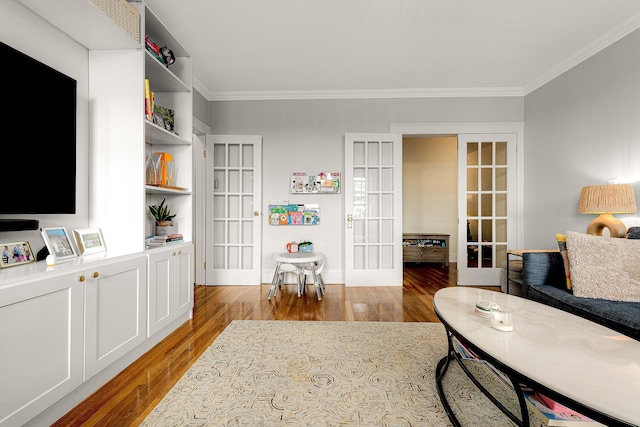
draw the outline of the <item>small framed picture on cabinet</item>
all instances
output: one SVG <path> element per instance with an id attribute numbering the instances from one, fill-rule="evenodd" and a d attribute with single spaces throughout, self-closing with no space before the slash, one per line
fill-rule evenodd
<path id="1" fill-rule="evenodd" d="M 0 268 L 10 267 L 35 262 L 35 257 L 28 242 L 24 242 L 0 243 L 0 250 L 1 254 L 0 263 Z"/>
<path id="2" fill-rule="evenodd" d="M 76 229 L 74 232 L 80 253 L 83 255 L 92 254 L 106 251 L 106 247 L 100 228 L 88 228 L 86 229 Z"/>
<path id="3" fill-rule="evenodd" d="M 41 228 L 42 235 L 49 253 L 55 256 L 57 260 L 63 260 L 78 257 L 74 246 L 65 227 L 54 227 L 50 228 Z"/>

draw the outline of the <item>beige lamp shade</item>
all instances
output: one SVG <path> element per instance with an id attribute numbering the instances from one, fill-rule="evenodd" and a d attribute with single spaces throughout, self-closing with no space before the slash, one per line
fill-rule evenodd
<path id="1" fill-rule="evenodd" d="M 578 211 L 584 214 L 601 214 L 588 225 L 587 232 L 589 234 L 601 236 L 604 228 L 608 228 L 611 237 L 625 237 L 627 229 L 623 223 L 612 215 L 615 213 L 634 213 L 637 211 L 635 195 L 633 188 L 630 184 L 609 184 L 605 185 L 588 186 L 581 189 Z"/>

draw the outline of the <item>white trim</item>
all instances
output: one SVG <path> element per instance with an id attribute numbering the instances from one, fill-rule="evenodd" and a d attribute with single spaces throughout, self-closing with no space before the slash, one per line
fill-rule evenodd
<path id="1" fill-rule="evenodd" d="M 635 14 L 624 22 L 601 37 L 569 57 L 535 79 L 523 87 L 523 93 L 527 95 L 569 70 L 608 47 L 640 28 L 640 14 Z"/>
<path id="2" fill-rule="evenodd" d="M 525 95 L 521 87 L 488 87 L 486 88 L 417 88 L 342 90 L 294 90 L 272 91 L 233 91 L 209 92 L 205 95 L 208 101 L 241 101 L 264 100 L 303 100 L 326 99 L 393 99 L 416 98 L 448 98 L 471 97 L 521 97 Z"/>
<path id="3" fill-rule="evenodd" d="M 409 135 L 456 135 L 470 133 L 476 134 L 489 133 L 512 133 L 516 134 L 516 172 L 517 176 L 516 199 L 516 216 L 517 226 L 515 248 L 525 248 L 524 235 L 523 213 L 524 211 L 524 122 L 481 122 L 475 123 L 471 122 L 469 123 L 392 123 L 390 126 L 390 133 L 400 133 L 404 136 Z"/>

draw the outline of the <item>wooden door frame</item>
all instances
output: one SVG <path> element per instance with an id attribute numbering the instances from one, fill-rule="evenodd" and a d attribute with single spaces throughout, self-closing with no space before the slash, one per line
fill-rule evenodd
<path id="1" fill-rule="evenodd" d="M 516 186 L 516 213 L 515 217 L 516 225 L 516 237 L 514 243 L 516 249 L 524 247 L 524 228 L 523 223 L 524 199 L 524 122 L 472 122 L 468 123 L 392 123 L 390 126 L 390 133 L 399 133 L 405 136 L 449 136 L 463 134 L 516 134 L 516 177 L 517 181 Z"/>

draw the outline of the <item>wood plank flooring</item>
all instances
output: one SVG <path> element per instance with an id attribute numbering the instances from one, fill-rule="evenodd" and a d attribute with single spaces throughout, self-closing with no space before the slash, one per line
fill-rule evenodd
<path id="1" fill-rule="evenodd" d="M 225 328 L 233 320 L 377 321 L 412 322 L 438 322 L 433 309 L 433 296 L 438 289 L 457 285 L 457 267 L 454 262 L 448 267 L 438 269 L 437 264 L 408 264 L 404 271 L 403 287 L 349 287 L 327 284 L 325 298 L 318 302 L 312 284 L 308 288 L 308 292 L 299 298 L 296 293 L 295 285 L 287 285 L 270 301 L 266 299 L 270 285 L 254 286 L 206 286 L 196 285 L 194 314 L 192 318 L 109 382 L 52 425 L 57 427 L 68 426 L 137 426 L 202 353 Z"/>

